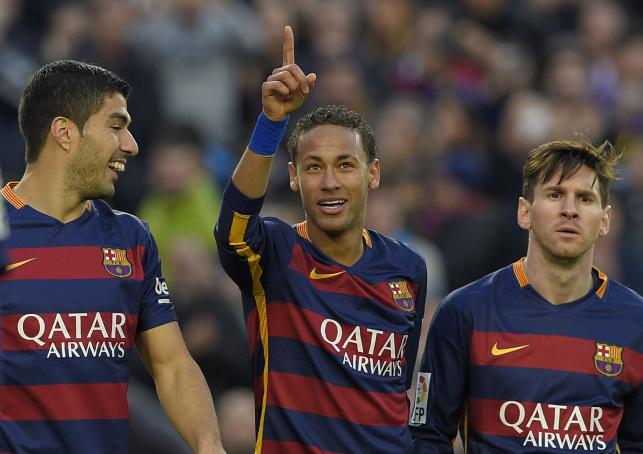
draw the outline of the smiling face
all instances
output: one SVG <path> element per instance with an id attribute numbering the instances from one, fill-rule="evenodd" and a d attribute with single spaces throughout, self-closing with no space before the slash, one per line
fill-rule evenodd
<path id="1" fill-rule="evenodd" d="M 300 137 L 296 162 L 288 164 L 292 190 L 300 192 L 310 233 L 318 231 L 329 237 L 337 237 L 349 232 L 357 231 L 359 236 L 364 226 L 368 191 L 379 186 L 380 174 L 379 163 L 376 159 L 369 163 L 358 134 L 349 128 L 333 125 L 319 125 Z"/>
<path id="2" fill-rule="evenodd" d="M 80 200 L 86 200 L 112 197 L 115 191 L 114 184 L 118 178 L 117 173 L 124 171 L 127 158 L 138 154 L 138 146 L 128 127 L 131 121 L 127 108 L 125 97 L 119 93 L 112 93 L 105 96 L 101 108 L 95 113 L 89 117 L 84 126 L 83 131 L 67 166 L 65 174 L 65 188 L 69 192 L 77 195 Z"/>
<path id="3" fill-rule="evenodd" d="M 584 164 L 567 179 L 560 181 L 561 171 L 556 172 L 549 180 L 536 184 L 533 193 L 533 199 L 530 203 L 525 197 L 520 197 L 518 211 L 518 223 L 524 229 L 529 231 L 529 253 L 536 253 L 550 260 L 581 261 L 584 257 L 591 262 L 593 255 L 593 247 L 598 237 L 607 234 L 609 226 L 610 205 L 602 207 L 601 197 L 595 172 Z"/>

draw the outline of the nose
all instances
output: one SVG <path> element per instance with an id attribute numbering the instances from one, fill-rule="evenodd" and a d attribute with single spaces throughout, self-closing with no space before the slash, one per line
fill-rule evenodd
<path id="1" fill-rule="evenodd" d="M 566 197 L 561 208 L 561 215 L 568 219 L 573 219 L 578 217 L 578 212 L 576 203 L 576 199 L 573 197 Z"/>
<path id="2" fill-rule="evenodd" d="M 132 156 L 136 156 L 139 151 L 138 145 L 135 139 L 130 131 L 126 130 L 124 136 L 123 134 L 120 146 L 121 150 L 122 151 Z"/>
<path id="3" fill-rule="evenodd" d="M 321 183 L 322 189 L 327 190 L 332 190 L 337 189 L 342 185 L 337 177 L 334 167 L 329 167 L 323 172 L 323 177 Z"/>

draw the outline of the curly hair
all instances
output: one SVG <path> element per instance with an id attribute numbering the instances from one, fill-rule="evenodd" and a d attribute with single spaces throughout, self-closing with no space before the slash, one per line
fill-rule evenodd
<path id="1" fill-rule="evenodd" d="M 315 109 L 300 119 L 297 123 L 289 138 L 287 145 L 288 150 L 291 156 L 292 162 L 295 162 L 301 137 L 316 127 L 322 125 L 334 125 L 347 128 L 355 132 L 360 137 L 362 146 L 366 154 L 369 163 L 376 159 L 376 144 L 374 132 L 367 122 L 361 115 L 342 105 L 328 105 Z"/>

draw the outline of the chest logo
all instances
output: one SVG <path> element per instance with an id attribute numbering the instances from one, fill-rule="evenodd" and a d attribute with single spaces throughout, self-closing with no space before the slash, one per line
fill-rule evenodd
<path id="1" fill-rule="evenodd" d="M 594 364 L 597 371 L 602 374 L 609 377 L 618 376 L 622 371 L 624 365 L 622 359 L 622 355 L 623 347 L 596 342 L 596 352 L 594 358 Z"/>
<path id="2" fill-rule="evenodd" d="M 409 312 L 414 310 L 414 302 L 413 297 L 409 290 L 407 281 L 403 280 L 401 281 L 387 282 L 392 294 L 393 299 L 397 306 L 404 311 Z"/>
<path id="3" fill-rule="evenodd" d="M 492 350 L 492 352 L 491 350 L 492 356 L 500 356 L 520 350 L 529 347 L 529 345 L 522 345 L 513 347 L 505 348 L 499 348 L 497 342 L 493 345 Z"/>
<path id="4" fill-rule="evenodd" d="M 126 278 L 132 274 L 132 267 L 127 258 L 126 250 L 122 249 L 117 249 L 102 247 L 103 257 L 103 264 L 106 271 L 111 275 L 120 278 Z"/>
<path id="5" fill-rule="evenodd" d="M 317 273 L 316 267 L 314 267 L 310 272 L 309 277 L 314 280 L 331 278 L 342 274 L 346 271 L 342 271 L 333 273 Z"/>
<path id="6" fill-rule="evenodd" d="M 10 264 L 6 267 L 6 271 L 9 271 L 20 267 L 34 260 L 36 260 L 36 258 L 33 258 L 29 259 Z"/>

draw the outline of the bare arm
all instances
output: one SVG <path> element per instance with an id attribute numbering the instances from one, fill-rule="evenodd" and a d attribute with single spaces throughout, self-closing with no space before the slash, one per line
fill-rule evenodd
<path id="1" fill-rule="evenodd" d="M 176 429 L 195 453 L 204 454 L 224 453 L 221 443 L 217 419 L 211 395 L 202 372 L 187 350 L 177 323 L 173 322 L 140 333 L 136 341 L 138 350 L 154 380 L 160 402 L 166 414 Z"/>
<path id="2" fill-rule="evenodd" d="M 308 95 L 316 80 L 316 75 L 313 73 L 305 75 L 299 66 L 294 63 L 294 35 L 290 26 L 286 26 L 284 32 L 284 39 L 282 67 L 276 68 L 262 85 L 262 102 L 264 115 L 271 121 L 279 121 L 284 119 L 292 112 L 298 109 Z M 274 157 L 258 155 L 247 147 L 235 170 L 232 179 L 234 185 L 245 195 L 250 198 L 257 198 L 265 195 L 272 163 Z"/>

